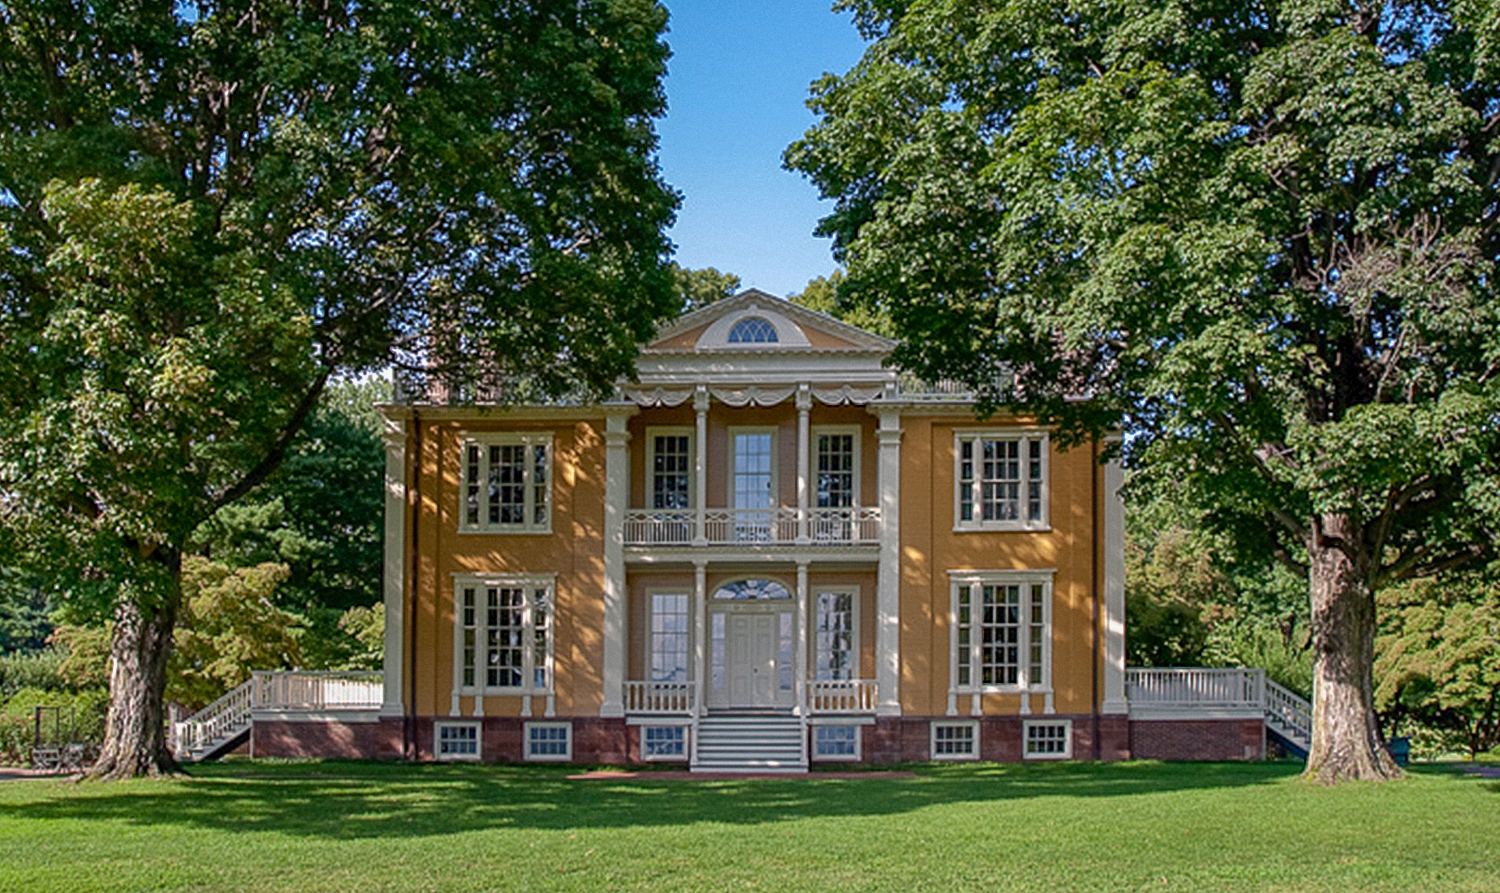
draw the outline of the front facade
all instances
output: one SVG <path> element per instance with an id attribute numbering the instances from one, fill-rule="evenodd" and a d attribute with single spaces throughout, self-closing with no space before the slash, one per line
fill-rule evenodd
<path id="1" fill-rule="evenodd" d="M 1012 417 L 977 418 L 964 394 L 907 383 L 881 364 L 893 343 L 753 290 L 682 317 L 642 349 L 637 376 L 613 401 L 593 406 L 497 407 L 411 404 L 388 407 L 385 749 L 429 759 L 564 760 L 593 763 L 678 762 L 698 768 L 801 768 L 818 761 L 879 763 L 932 759 L 1111 759 L 1127 755 L 1130 733 L 1124 696 L 1123 529 L 1119 467 L 1096 461 L 1101 445 L 1062 450 L 1046 428 Z"/>

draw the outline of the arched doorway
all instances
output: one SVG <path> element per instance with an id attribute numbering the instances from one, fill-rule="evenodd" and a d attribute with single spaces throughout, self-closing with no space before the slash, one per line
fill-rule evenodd
<path id="1" fill-rule="evenodd" d="M 717 588 L 708 602 L 710 630 L 710 683 L 707 703 L 713 708 L 756 710 L 791 708 L 796 700 L 793 686 L 794 602 L 789 588 L 776 579 L 736 579 Z"/>

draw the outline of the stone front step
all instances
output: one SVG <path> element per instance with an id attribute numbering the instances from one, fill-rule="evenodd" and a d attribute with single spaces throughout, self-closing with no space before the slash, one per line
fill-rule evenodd
<path id="1" fill-rule="evenodd" d="M 719 772 L 800 772 L 807 770 L 807 759 L 803 744 L 803 726 L 797 718 L 781 714 L 715 714 L 704 718 L 699 724 L 694 771 Z"/>

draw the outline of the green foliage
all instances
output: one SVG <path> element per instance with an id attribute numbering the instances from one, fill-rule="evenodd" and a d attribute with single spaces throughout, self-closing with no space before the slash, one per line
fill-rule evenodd
<path id="1" fill-rule="evenodd" d="M 0 702 L 0 764 L 31 765 L 33 743 L 36 739 L 35 708 L 39 706 L 60 708 L 60 714 L 44 713 L 43 743 L 81 743 L 97 746 L 102 740 L 105 716 L 108 708 L 108 695 L 104 688 L 91 688 L 73 692 L 44 687 L 19 689 Z"/>
<path id="2" fill-rule="evenodd" d="M 0 656 L 15 652 L 28 653 L 39 651 L 44 647 L 52 628 L 49 616 L 49 595 L 39 580 L 0 565 Z"/>
<path id="3" fill-rule="evenodd" d="M 251 671 L 297 667 L 302 663 L 297 618 L 274 605 L 273 592 L 289 575 L 286 566 L 268 563 L 239 569 L 192 556 L 185 560 L 183 572 L 184 600 L 181 619 L 168 669 L 166 697 L 193 711 L 201 708 L 250 677 Z"/>
<path id="4" fill-rule="evenodd" d="M 837 270 L 829 276 L 816 278 L 808 282 L 803 291 L 787 296 L 787 300 L 828 315 L 867 331 L 887 337 L 895 338 L 895 333 L 888 312 L 883 307 L 869 303 L 860 304 L 841 295 L 840 286 L 844 279 L 843 270 Z"/>
<path id="5" fill-rule="evenodd" d="M 895 361 L 927 377 L 963 378 L 991 404 L 1018 404 L 1078 440 L 1124 427 L 1126 452 L 1145 474 L 1180 489 L 1208 525 L 1288 557 L 1309 540 L 1316 516 L 1343 516 L 1355 532 L 1337 545 L 1380 563 L 1379 583 L 1490 553 L 1500 521 L 1500 301 L 1494 300 L 1494 264 L 1500 252 L 1500 77 L 1495 66 L 1497 7 L 1467 2 L 1356 4 L 1289 2 L 974 4 L 951 0 L 914 4 L 847 3 L 873 43 L 854 70 L 818 81 L 811 104 L 821 120 L 785 157 L 838 203 L 822 225 L 849 271 L 839 295 L 884 305 L 904 340 Z"/>
<path id="6" fill-rule="evenodd" d="M 722 272 L 712 267 L 696 270 L 686 269 L 674 262 L 669 265 L 674 288 L 680 301 L 683 312 L 695 310 L 732 296 L 739 292 L 742 283 L 739 276 Z"/>
<path id="7" fill-rule="evenodd" d="M 1383 616 L 1378 644 L 1376 704 L 1388 721 L 1398 728 L 1427 730 L 1439 752 L 1462 750 L 1472 758 L 1500 746 L 1500 584 L 1473 574 L 1445 579 L 1416 581 L 1381 593 Z"/>
<path id="8" fill-rule="evenodd" d="M 66 652 L 56 646 L 38 651 L 25 653 L 15 653 L 0 655 L 0 699 L 5 699 L 20 689 L 59 690 L 70 688 L 63 679 L 61 669 L 66 657 Z"/>
<path id="9" fill-rule="evenodd" d="M 286 457 L 328 380 L 395 363 L 415 387 L 501 381 L 501 398 L 604 392 L 631 369 L 637 345 L 679 308 L 665 260 L 676 198 L 659 179 L 652 119 L 664 111 L 665 9 L 647 0 L 536 4 L 499 0 L 366 4 L 233 0 L 224 4 L 38 1 L 0 10 L 0 373 L 0 565 L 36 568 L 82 623 L 111 620 L 122 606 L 142 620 L 115 629 L 169 631 L 181 594 L 181 568 L 199 526 L 264 483 Z M 348 570 L 314 553 L 305 579 L 327 592 Z M 153 699 L 160 680 L 132 679 L 138 693 Z M 288 493 L 282 506 L 294 519 L 303 507 Z"/>
<path id="10" fill-rule="evenodd" d="M 342 664 L 331 668 L 347 670 L 372 670 L 381 668 L 384 654 L 385 609 L 383 604 L 377 604 L 372 607 L 357 606 L 349 609 L 340 616 L 337 627 L 357 644 Z"/>

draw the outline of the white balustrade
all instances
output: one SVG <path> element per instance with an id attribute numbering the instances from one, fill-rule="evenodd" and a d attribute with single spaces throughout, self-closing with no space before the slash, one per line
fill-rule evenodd
<path id="1" fill-rule="evenodd" d="M 1266 683 L 1266 712 L 1267 722 L 1279 732 L 1305 747 L 1310 744 L 1312 727 L 1311 704 L 1295 693 L 1268 679 Z"/>
<path id="2" fill-rule="evenodd" d="M 1262 708 L 1265 703 L 1264 671 L 1257 668 L 1131 668 L 1126 671 L 1127 696 L 1133 706 L 1188 708 Z"/>
<path id="3" fill-rule="evenodd" d="M 827 714 L 861 714 L 874 713 L 877 705 L 877 683 L 872 680 L 820 680 L 807 682 L 807 697 L 809 712 L 814 715 Z"/>
<path id="4" fill-rule="evenodd" d="M 821 546 L 876 545 L 880 535 L 880 512 L 879 508 L 850 507 L 846 508 L 826 508 L 708 509 L 703 512 L 702 542 L 711 546 L 806 543 Z M 697 512 L 692 510 L 629 509 L 626 514 L 624 537 L 626 544 L 632 546 L 682 546 L 694 544 L 699 539 L 696 527 Z"/>
<path id="5" fill-rule="evenodd" d="M 627 714 L 674 715 L 688 715 L 694 712 L 696 685 L 691 681 L 627 681 L 625 685 L 625 709 Z"/>
<path id="6" fill-rule="evenodd" d="M 289 671 L 285 672 L 255 672 L 254 677 L 254 708 L 269 710 L 338 710 L 379 708 L 383 701 L 383 683 L 379 672 Z"/>

